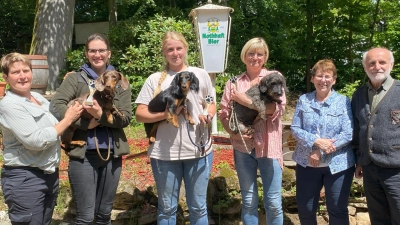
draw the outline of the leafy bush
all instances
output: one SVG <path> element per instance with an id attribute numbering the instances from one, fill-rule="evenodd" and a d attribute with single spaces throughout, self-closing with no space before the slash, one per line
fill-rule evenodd
<path id="1" fill-rule="evenodd" d="M 350 98 L 351 99 L 353 94 L 357 89 L 360 85 L 361 80 L 358 80 L 353 83 L 349 83 L 345 85 L 343 89 L 338 90 L 338 93 L 342 94 Z"/>

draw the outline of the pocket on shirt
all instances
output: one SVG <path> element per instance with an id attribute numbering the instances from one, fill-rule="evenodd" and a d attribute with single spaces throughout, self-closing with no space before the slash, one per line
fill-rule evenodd
<path id="1" fill-rule="evenodd" d="M 344 110 L 340 108 L 336 108 L 338 109 L 330 110 L 327 112 L 328 117 L 329 116 L 336 117 L 340 117 L 342 114 L 343 116 Z"/>

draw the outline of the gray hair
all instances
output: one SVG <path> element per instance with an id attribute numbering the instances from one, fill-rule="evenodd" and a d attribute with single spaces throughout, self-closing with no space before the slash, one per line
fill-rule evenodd
<path id="1" fill-rule="evenodd" d="M 387 50 L 389 53 L 390 59 L 390 63 L 394 63 L 394 57 L 392 51 L 389 50 L 389 49 L 382 47 L 378 47 L 381 49 Z M 372 48 L 367 51 L 363 53 L 362 58 L 362 64 L 365 65 L 365 62 L 367 54 L 370 50 L 375 49 L 377 48 Z"/>

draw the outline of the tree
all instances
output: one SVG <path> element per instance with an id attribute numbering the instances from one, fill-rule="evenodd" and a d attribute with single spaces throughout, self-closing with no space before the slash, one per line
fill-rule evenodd
<path id="1" fill-rule="evenodd" d="M 57 80 L 61 69 L 65 67 L 65 56 L 71 46 L 72 41 L 74 12 L 75 0 L 37 0 L 35 17 L 32 40 L 30 51 L 30 54 L 47 55 L 49 67 L 49 76 L 48 87 L 51 91 L 57 89 L 58 84 Z"/>

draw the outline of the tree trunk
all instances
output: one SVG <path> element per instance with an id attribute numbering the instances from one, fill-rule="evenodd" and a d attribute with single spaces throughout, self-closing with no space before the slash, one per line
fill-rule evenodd
<path id="1" fill-rule="evenodd" d="M 110 28 L 116 26 L 117 22 L 117 7 L 116 0 L 108 0 L 109 10 L 109 18 Z"/>
<path id="2" fill-rule="evenodd" d="M 307 59 L 306 70 L 306 80 L 307 92 L 311 92 L 311 74 L 312 62 L 311 64 L 312 59 L 313 47 L 314 43 L 313 32 L 313 12 L 311 2 L 312 1 L 308 0 L 306 2 L 306 18 L 307 22 L 306 47 L 306 55 Z"/>
<path id="3" fill-rule="evenodd" d="M 375 11 L 373 15 L 373 20 L 371 25 L 370 26 L 370 33 L 369 44 L 371 48 L 373 45 L 373 37 L 375 33 L 375 27 L 377 22 L 377 18 L 379 13 L 379 8 L 380 0 L 377 0 L 375 4 L 376 4 Z"/>
<path id="4" fill-rule="evenodd" d="M 47 55 L 49 68 L 49 73 L 48 90 L 54 90 L 59 86 L 58 78 L 60 75 L 60 70 L 65 67 L 65 56 L 67 52 L 71 47 L 73 28 L 75 0 L 37 0 L 36 9 L 36 13 L 33 31 L 32 41 L 30 50 L 30 54 Z"/>

